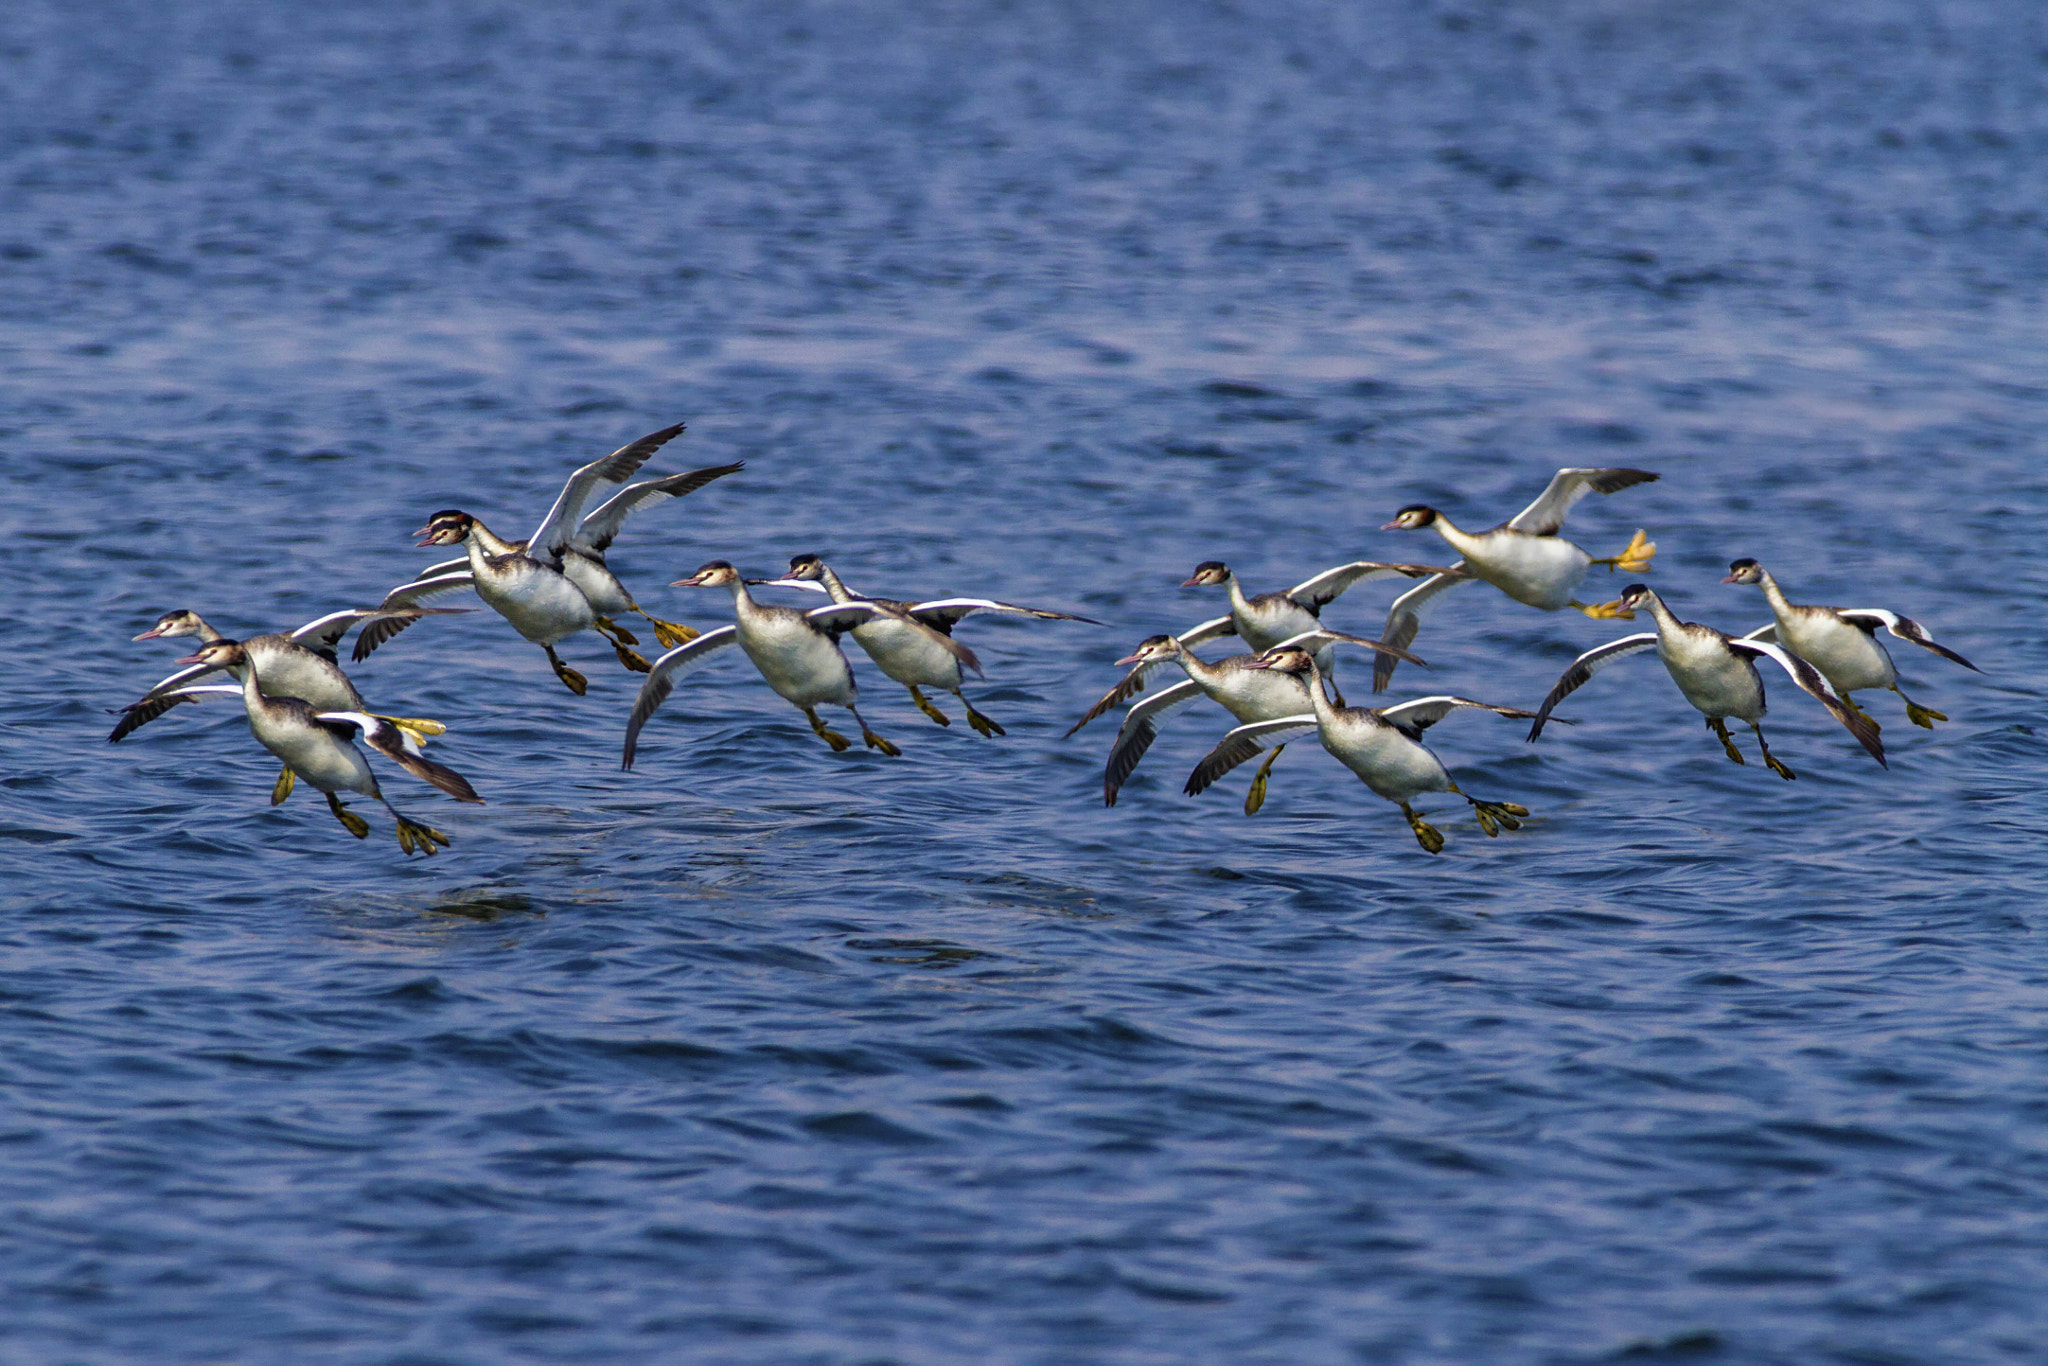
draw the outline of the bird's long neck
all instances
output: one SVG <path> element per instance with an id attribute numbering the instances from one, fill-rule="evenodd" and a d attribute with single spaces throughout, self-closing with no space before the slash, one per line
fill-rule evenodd
<path id="1" fill-rule="evenodd" d="M 1448 518 L 1439 513 L 1434 517 L 1431 524 L 1445 540 L 1462 554 L 1469 554 L 1471 549 L 1477 543 L 1477 538 L 1455 526 Z"/>
<path id="2" fill-rule="evenodd" d="M 1678 619 L 1653 591 L 1644 595 L 1644 606 L 1649 610 L 1657 624 L 1661 636 L 1670 636 L 1680 632 L 1685 624 Z"/>
<path id="3" fill-rule="evenodd" d="M 743 579 L 736 575 L 729 585 L 734 601 L 736 618 L 744 619 L 757 615 L 758 607 Z"/>
<path id="4" fill-rule="evenodd" d="M 856 600 L 856 596 L 829 567 L 821 565 L 819 579 L 834 602 L 843 603 Z"/>
<path id="5" fill-rule="evenodd" d="M 195 632 L 202 641 L 207 644 L 215 643 L 227 638 L 196 614 L 192 614 L 195 625 Z"/>
<path id="6" fill-rule="evenodd" d="M 1174 645 L 1174 659 L 1189 677 L 1199 684 L 1213 680 L 1219 671 L 1216 667 L 1203 660 L 1184 645 L 1176 641 Z"/>
<path id="7" fill-rule="evenodd" d="M 471 548 L 472 561 L 480 551 L 487 555 L 504 555 L 519 550 L 519 546 L 498 537 L 479 521 L 471 520 L 468 543 Z"/>
<path id="8" fill-rule="evenodd" d="M 1789 615 L 1792 606 L 1784 595 L 1780 587 L 1768 571 L 1759 569 L 1759 584 L 1775 616 L 1782 620 Z"/>
<path id="9" fill-rule="evenodd" d="M 1234 616 L 1247 617 L 1252 609 L 1250 601 L 1246 596 L 1237 575 L 1230 573 L 1225 580 Z"/>
<path id="10" fill-rule="evenodd" d="M 1308 671 L 1308 691 L 1318 722 L 1327 723 L 1336 717 L 1338 710 L 1329 698 L 1325 684 L 1324 675 L 1311 656 Z"/>

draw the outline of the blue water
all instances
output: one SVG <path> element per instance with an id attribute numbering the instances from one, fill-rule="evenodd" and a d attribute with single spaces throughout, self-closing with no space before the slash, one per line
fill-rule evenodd
<path id="1" fill-rule="evenodd" d="M 9 473 L 0 1007 L 0 1358 L 10 1362 L 2037 1362 L 2048 1316 L 2048 1032 L 2041 527 L 2048 508 L 2048 25 L 2029 3 L 1081 5 L 61 3 L 17 0 L 0 20 L 0 458 Z M 1756 591 L 1719 585 L 1729 558 L 1757 556 L 1802 599 L 1908 612 L 1985 673 L 1898 645 L 1908 690 L 1953 719 L 1928 733 L 1879 694 L 1889 773 L 1786 685 L 1768 727 L 1798 782 L 1730 764 L 1650 657 L 1601 673 L 1535 747 L 1517 723 L 1466 713 L 1430 733 L 1464 787 L 1536 812 L 1497 841 L 1441 802 L 1442 856 L 1313 746 L 1289 750 L 1261 816 L 1241 816 L 1242 775 L 1195 801 L 1179 785 L 1226 719 L 1176 715 L 1113 811 L 1098 804 L 1109 723 L 1059 739 L 1137 640 L 1217 610 L 1179 580 L 1212 557 L 1268 589 L 1353 557 L 1445 559 L 1437 538 L 1375 529 L 1409 501 L 1483 527 L 1514 512 L 1563 464 L 1654 468 L 1662 482 L 1580 504 L 1570 532 L 1598 555 L 1645 526 L 1662 547 L 1650 579 L 1684 615 L 1743 630 L 1765 619 Z M 747 460 L 745 473 L 636 519 L 611 558 L 654 611 L 712 626 L 724 596 L 663 586 L 716 556 L 762 574 L 815 550 L 870 593 L 989 593 L 1109 623 L 968 623 L 1002 741 L 929 724 L 863 660 L 864 712 L 905 755 L 833 754 L 738 660 L 686 679 L 625 775 L 617 751 L 635 682 L 591 635 L 564 647 L 593 686 L 578 700 L 489 612 L 417 625 L 355 673 L 377 706 L 451 725 L 434 747 L 490 800 L 462 808 L 393 773 L 391 795 L 455 839 L 432 861 L 348 837 L 304 788 L 282 809 L 236 707 L 186 708 L 109 748 L 109 719 L 177 656 L 129 637 L 175 606 L 247 633 L 371 600 L 429 560 L 405 534 L 448 505 L 523 535 L 572 466 L 676 419 L 691 428 L 650 470 Z M 1632 627 L 1533 612 L 1471 587 L 1430 617 L 1395 695 L 1444 689 L 1530 707 L 1577 652 Z M 1393 588 L 1366 584 L 1328 616 L 1376 632 Z"/>

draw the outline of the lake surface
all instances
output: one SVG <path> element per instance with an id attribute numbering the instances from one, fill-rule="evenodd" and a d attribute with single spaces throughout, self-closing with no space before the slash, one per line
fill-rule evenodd
<path id="1" fill-rule="evenodd" d="M 2041 537 L 2048 506 L 2048 27 L 2033 4 L 624 4 L 18 4 L 0 22 L 0 454 L 9 475 L 0 986 L 0 1358 L 10 1362 L 1958 1362 L 2039 1360 L 2048 1307 L 2048 1001 Z M 1139 638 L 1213 616 L 1218 597 L 1178 584 L 1213 557 L 1265 590 L 1355 557 L 1448 560 L 1440 538 L 1376 529 L 1410 501 L 1482 527 L 1511 515 L 1562 465 L 1637 465 L 1662 481 L 1578 505 L 1568 533 L 1599 556 L 1646 527 L 1662 549 L 1647 579 L 1685 616 L 1744 631 L 1766 619 L 1757 591 L 1719 584 L 1730 558 L 1758 557 L 1801 599 L 1909 613 L 1984 671 L 1895 644 L 1908 690 L 1953 719 L 1929 733 L 1878 693 L 1889 772 L 1780 678 L 1767 733 L 1799 781 L 1730 763 L 1653 659 L 1625 660 L 1586 685 L 1536 746 L 1521 723 L 1461 713 L 1430 734 L 1464 787 L 1535 812 L 1497 840 L 1441 800 L 1442 856 L 1313 744 L 1290 749 L 1249 821 L 1240 773 L 1198 800 L 1179 785 L 1228 718 L 1176 714 L 1112 811 L 1099 805 L 1110 720 L 1061 740 Z M 406 534 L 451 505 L 523 536 L 576 464 L 681 419 L 650 473 L 745 459 L 745 472 L 631 522 L 611 561 L 651 610 L 708 627 L 730 618 L 725 594 L 665 586 L 713 557 L 765 575 L 814 550 L 866 592 L 994 594 L 1107 624 L 968 622 L 1001 741 L 930 724 L 860 656 L 864 714 L 904 755 L 831 754 L 738 658 L 686 678 L 623 774 L 618 746 L 636 683 L 589 634 L 563 646 L 593 684 L 576 699 L 493 613 L 420 623 L 353 673 L 376 706 L 450 724 L 432 749 L 489 799 L 460 807 L 387 769 L 388 794 L 455 840 L 434 860 L 347 837 L 307 788 L 272 810 L 274 768 L 231 703 L 184 708 L 110 748 L 109 718 L 184 653 L 128 638 L 179 606 L 239 635 L 370 602 L 431 559 Z M 1393 696 L 1440 690 L 1533 707 L 1569 659 L 1636 626 L 1535 612 L 1469 587 L 1431 614 Z M 1374 582 L 1338 600 L 1331 623 L 1376 634 L 1395 588 Z"/>

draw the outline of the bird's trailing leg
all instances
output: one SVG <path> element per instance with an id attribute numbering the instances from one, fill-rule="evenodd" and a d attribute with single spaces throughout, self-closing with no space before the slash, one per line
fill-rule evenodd
<path id="1" fill-rule="evenodd" d="M 1445 841 L 1443 835 L 1419 816 L 1408 803 L 1402 802 L 1399 806 L 1424 850 L 1432 854 L 1439 853 L 1444 846 Z"/>
<path id="2" fill-rule="evenodd" d="M 418 852 L 431 856 L 439 852 L 436 845 L 447 846 L 451 844 L 450 837 L 434 828 L 411 820 L 393 809 L 391 813 L 395 820 L 397 840 L 403 852 L 409 855 Z"/>
<path id="3" fill-rule="evenodd" d="M 1466 796 L 1474 809 L 1475 817 L 1484 832 L 1490 837 L 1497 836 L 1499 829 L 1517 830 L 1521 829 L 1521 821 L 1529 815 L 1528 809 L 1518 804 L 1486 801 Z"/>
<path id="4" fill-rule="evenodd" d="M 621 664 L 630 671 L 641 673 L 651 672 L 651 666 L 642 655 L 630 647 L 637 644 L 637 638 L 606 617 L 599 616 L 595 619 L 594 627 L 610 641 Z"/>
<path id="5" fill-rule="evenodd" d="M 1707 717 L 1705 723 L 1708 729 L 1714 733 L 1723 744 L 1727 754 L 1731 761 L 1739 765 L 1747 764 L 1736 747 L 1722 719 L 1715 717 Z"/>
<path id="6" fill-rule="evenodd" d="M 646 618 L 651 624 L 658 641 L 664 649 L 671 649 L 695 639 L 700 633 L 695 628 L 657 618 L 635 604 L 632 610 Z"/>
<path id="7" fill-rule="evenodd" d="M 850 749 L 850 742 L 842 735 L 829 729 L 817 714 L 814 708 L 807 707 L 802 709 L 816 734 L 825 740 L 835 753 Z"/>
<path id="8" fill-rule="evenodd" d="M 961 702 L 966 711 L 967 718 L 971 726 L 981 735 L 991 738 L 1006 735 L 1006 730 L 991 718 L 975 709 L 961 692 L 956 691 L 955 695 Z"/>
<path id="9" fill-rule="evenodd" d="M 1891 688 L 1905 702 L 1909 719 L 1913 724 L 1932 730 L 1935 721 L 1948 721 L 1947 715 L 1913 702 L 1894 683 Z"/>
<path id="10" fill-rule="evenodd" d="M 1656 552 L 1656 545 L 1647 539 L 1645 531 L 1639 528 L 1623 551 L 1614 556 L 1592 559 L 1591 564 L 1608 566 L 1611 572 L 1617 568 L 1633 574 L 1648 571 Z"/>
<path id="11" fill-rule="evenodd" d="M 906 685 L 914 702 L 921 712 L 941 726 L 950 726 L 950 719 L 924 696 L 918 685 Z"/>
<path id="12" fill-rule="evenodd" d="M 1244 813 L 1247 817 L 1256 814 L 1261 808 L 1267 794 L 1269 773 L 1286 746 L 1282 744 L 1274 748 L 1255 774 L 1245 799 Z"/>
<path id="13" fill-rule="evenodd" d="M 892 743 L 872 730 L 855 709 L 849 705 L 847 709 L 860 726 L 864 742 L 869 748 L 878 750 L 891 757 L 900 757 L 901 750 Z"/>
<path id="14" fill-rule="evenodd" d="M 543 647 L 556 674 L 572 693 L 582 697 L 587 691 L 587 679 L 581 674 L 564 663 L 557 654 L 553 647 L 549 645 Z"/>
<path id="15" fill-rule="evenodd" d="M 1841 693 L 1841 698 L 1855 713 L 1867 721 L 1873 730 L 1881 730 L 1881 726 L 1874 716 L 1869 713 L 1848 693 Z M 1911 716 L 1911 704 L 1909 703 L 1909 719 Z"/>
<path id="16" fill-rule="evenodd" d="M 1760 747 L 1764 761 L 1769 768 L 1787 781 L 1796 779 L 1795 773 L 1770 753 L 1759 724 L 1751 723 Z"/>
<path id="17" fill-rule="evenodd" d="M 271 796 L 270 805 L 275 806 L 283 804 L 292 792 L 295 782 L 295 772 L 288 766 L 284 766 L 275 782 Z"/>
<path id="18" fill-rule="evenodd" d="M 446 725 L 435 720 L 421 718 L 399 717 L 377 714 L 379 718 L 388 722 L 410 735 L 423 745 L 430 737 L 438 736 L 446 733 L 447 729 Z"/>
<path id="19" fill-rule="evenodd" d="M 366 838 L 369 832 L 368 823 L 359 816 L 348 810 L 333 793 L 327 793 L 327 800 L 331 810 L 335 816 L 353 836 L 360 840 Z"/>
<path id="20" fill-rule="evenodd" d="M 1633 610 L 1623 607 L 1619 600 L 1598 604 L 1585 604 L 1574 600 L 1569 605 L 1592 619 L 1603 620 L 1633 620 L 1636 614 Z"/>

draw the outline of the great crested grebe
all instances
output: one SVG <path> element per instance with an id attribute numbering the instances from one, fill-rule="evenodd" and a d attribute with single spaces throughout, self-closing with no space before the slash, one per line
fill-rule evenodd
<path id="1" fill-rule="evenodd" d="M 1517 830 L 1529 811 L 1518 804 L 1474 799 L 1459 788 L 1436 755 L 1420 742 L 1424 730 L 1455 710 L 1476 709 L 1511 717 L 1532 717 L 1529 712 L 1453 696 L 1426 697 L 1387 708 L 1339 707 L 1326 698 L 1311 651 L 1290 645 L 1266 652 L 1255 666 L 1307 676 L 1311 713 L 1243 725 L 1230 732 L 1191 772 L 1184 791 L 1196 796 L 1225 773 L 1270 747 L 1313 729 L 1326 750 L 1353 772 L 1375 794 L 1398 805 L 1421 846 L 1432 855 L 1444 848 L 1444 836 L 1412 809 L 1412 800 L 1426 793 L 1445 792 L 1465 797 L 1483 831 L 1491 838 L 1502 828 Z"/>
<path id="2" fill-rule="evenodd" d="M 805 714 L 814 731 L 836 752 L 850 748 L 849 740 L 826 727 L 815 711 L 820 704 L 843 706 L 855 717 L 867 746 L 895 757 L 901 750 L 872 730 L 856 710 L 857 687 L 836 637 L 860 622 L 892 614 L 893 609 L 868 601 L 831 604 L 807 611 L 755 602 L 739 572 L 728 561 L 714 560 L 672 586 L 729 587 L 735 602 L 735 624 L 705 633 L 658 658 L 636 697 L 625 735 L 621 768 L 633 767 L 640 730 L 671 693 L 676 679 L 737 643 L 775 691 Z"/>
<path id="3" fill-rule="evenodd" d="M 879 615 L 850 628 L 853 638 L 888 677 L 906 687 L 918 708 L 938 725 L 950 726 L 950 719 L 924 696 L 922 689 L 929 686 L 951 693 L 961 702 L 971 726 L 982 735 L 991 737 L 1006 734 L 1002 726 L 975 709 L 963 693 L 964 671 L 983 672 L 975 652 L 953 638 L 954 625 L 972 614 L 987 612 L 1049 620 L 1066 620 L 1098 625 L 1093 619 L 1056 611 L 1015 605 L 986 598 L 957 596 L 916 602 L 868 598 L 849 589 L 818 555 L 806 554 L 793 557 L 785 578 L 758 582 L 756 586 L 798 587 L 827 593 L 836 603 L 872 601 L 894 610 L 892 615 Z"/>
<path id="4" fill-rule="evenodd" d="M 1773 577 L 1752 558 L 1734 560 L 1723 583 L 1761 585 L 1774 617 L 1774 623 L 1743 638 L 1776 643 L 1819 669 L 1845 701 L 1861 712 L 1851 695 L 1854 690 L 1883 687 L 1899 695 L 1905 704 L 1910 722 L 1928 729 L 1948 716 L 1910 700 L 1899 686 L 1895 664 L 1875 633 L 1879 628 L 1974 671 L 1983 672 L 1958 653 L 1935 642 L 1918 622 L 1881 608 L 1846 609 L 1789 603 Z"/>
<path id="5" fill-rule="evenodd" d="M 1837 696 L 1812 665 L 1773 644 L 1733 637 L 1706 625 L 1680 621 L 1651 589 L 1639 584 L 1625 588 L 1619 600 L 1630 610 L 1649 610 L 1657 625 L 1656 631 L 1626 636 L 1584 653 L 1568 667 L 1543 701 L 1527 738 L 1533 742 L 1540 734 L 1552 708 L 1608 664 L 1634 653 L 1655 649 L 1687 700 L 1706 717 L 1706 726 L 1720 739 L 1730 760 L 1745 763 L 1728 732 L 1724 718 L 1733 717 L 1749 724 L 1756 735 L 1765 764 L 1788 781 L 1797 776 L 1770 753 L 1759 724 L 1766 712 L 1765 690 L 1754 660 L 1766 657 L 1785 669 L 1797 685 L 1820 701 L 1881 765 L 1887 766 L 1876 725 Z"/>
<path id="6" fill-rule="evenodd" d="M 241 685 L 198 685 L 178 690 L 186 697 L 214 694 L 241 696 L 250 728 L 258 741 L 301 779 L 326 794 L 332 814 L 358 839 L 368 836 L 368 824 L 340 803 L 339 792 L 357 792 L 381 803 L 394 818 L 398 843 L 404 852 L 434 854 L 451 843 L 449 835 L 399 813 L 382 794 L 376 778 L 354 740 L 356 736 L 413 775 L 461 801 L 481 804 L 482 800 L 462 775 L 421 755 L 416 738 L 384 719 L 355 709 L 323 710 L 297 697 L 267 697 L 242 645 L 228 639 L 210 642 L 182 662 L 239 672 Z M 284 799 L 274 788 L 272 805 Z"/>
<path id="7" fill-rule="evenodd" d="M 1629 617 L 1617 604 L 1584 604 L 1574 598 L 1589 568 L 1596 563 L 1638 574 L 1648 569 L 1657 549 L 1638 528 L 1627 547 L 1616 555 L 1596 559 L 1559 535 L 1570 507 L 1589 492 L 1608 494 L 1660 478 L 1656 473 L 1626 468 L 1566 468 L 1558 470 L 1537 500 L 1507 521 L 1484 532 L 1465 533 L 1434 508 L 1416 503 L 1403 508 L 1381 530 L 1434 528 L 1460 553 L 1459 574 L 1434 576 L 1394 601 L 1382 637 L 1399 647 L 1411 644 L 1419 630 L 1421 612 L 1443 591 L 1469 579 L 1488 582 L 1516 601 L 1548 612 L 1572 607 L 1596 619 Z M 1375 665 L 1374 691 L 1385 691 L 1391 680 L 1396 661 L 1382 655 Z"/>

